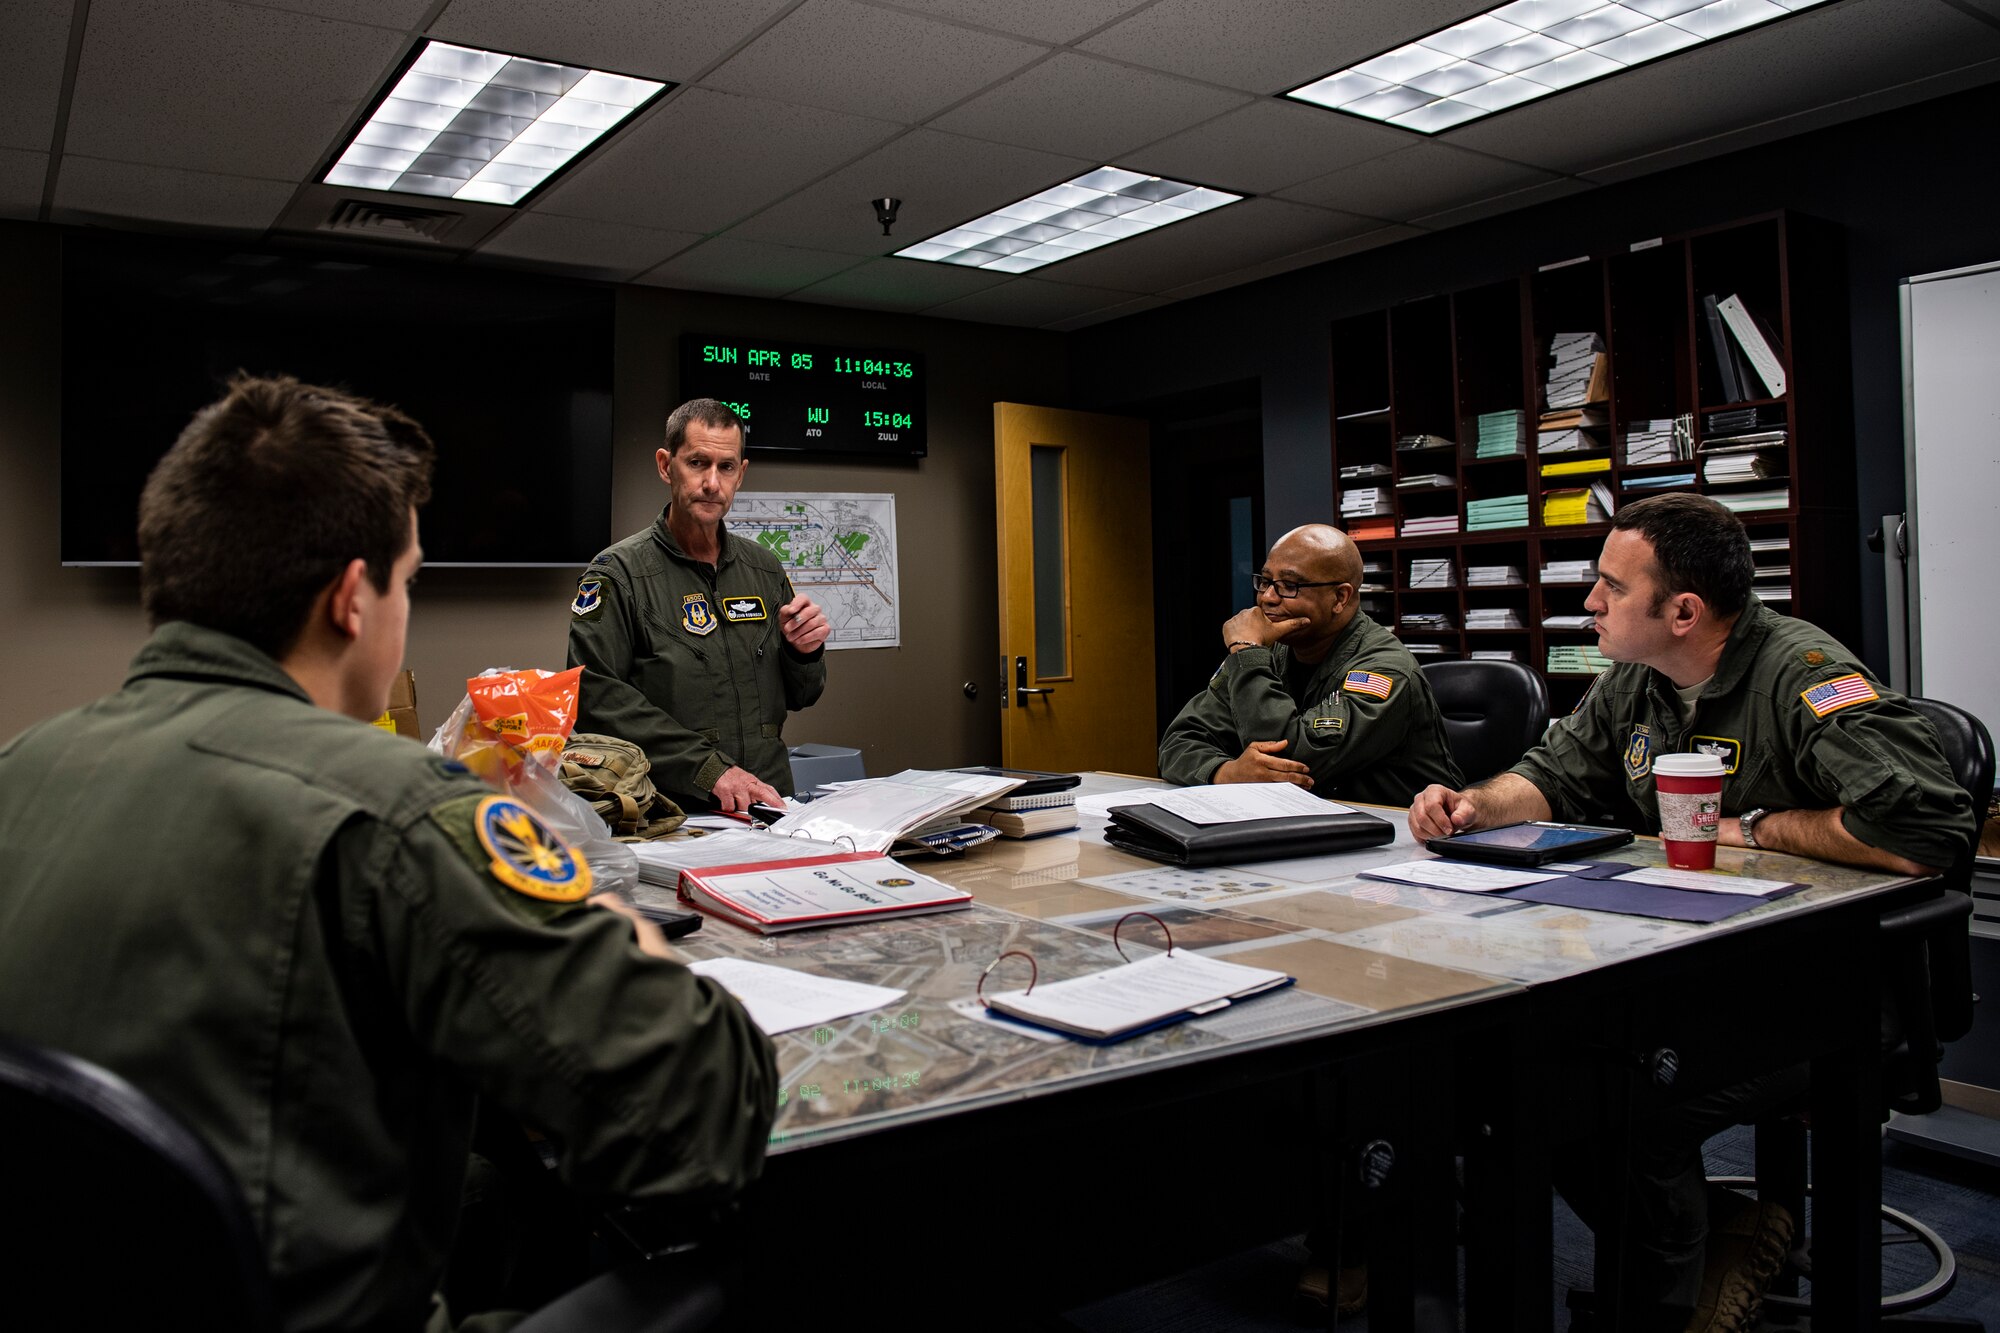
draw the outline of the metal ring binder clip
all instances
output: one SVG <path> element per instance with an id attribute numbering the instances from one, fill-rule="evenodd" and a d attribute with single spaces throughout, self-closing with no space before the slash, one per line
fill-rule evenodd
<path id="1" fill-rule="evenodd" d="M 1023 995 L 1031 994 L 1038 979 L 1038 966 L 1032 954 L 1021 950 L 1010 950 L 998 956 L 982 973 L 979 979 L 976 994 L 982 1007 L 990 1008 L 990 1004 L 983 998 L 983 987 L 986 977 L 1006 958 L 1017 956 L 1027 959 L 1031 966 L 1031 980 Z"/>
<path id="2" fill-rule="evenodd" d="M 1170 929 L 1160 917 L 1148 911 L 1133 911 L 1122 916 L 1114 927 L 1113 942 L 1122 959 L 1131 962 L 1125 953 L 1119 940 L 1119 934 L 1124 924 L 1135 917 L 1143 917 L 1153 920 L 1167 937 L 1168 953 L 1172 952 L 1174 947 Z"/>
<path id="3" fill-rule="evenodd" d="M 857 851 L 852 835 L 838 835 L 834 841 L 834 845 L 840 845 L 844 843 L 850 852 Z"/>

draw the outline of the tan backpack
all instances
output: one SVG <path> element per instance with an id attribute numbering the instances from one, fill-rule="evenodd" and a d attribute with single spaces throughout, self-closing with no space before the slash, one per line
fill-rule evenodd
<path id="1" fill-rule="evenodd" d="M 578 733 L 571 736 L 564 749 L 559 773 L 564 785 L 584 799 L 604 820 L 615 838 L 628 841 L 650 840 L 675 831 L 685 822 L 686 814 L 652 785 L 649 775 L 650 763 L 636 744 L 609 735 Z"/>

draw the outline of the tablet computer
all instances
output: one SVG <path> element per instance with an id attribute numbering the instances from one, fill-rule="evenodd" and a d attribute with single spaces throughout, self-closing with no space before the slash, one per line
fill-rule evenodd
<path id="1" fill-rule="evenodd" d="M 1548 862 L 1573 859 L 1633 841 L 1632 832 L 1618 828 L 1539 821 L 1530 821 L 1442 838 L 1426 839 L 1426 848 L 1447 858 L 1523 866 L 1538 866 Z"/>

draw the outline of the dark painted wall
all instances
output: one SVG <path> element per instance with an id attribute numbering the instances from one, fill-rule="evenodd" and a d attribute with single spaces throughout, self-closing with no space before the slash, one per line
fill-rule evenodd
<path id="1" fill-rule="evenodd" d="M 1517 274 L 1540 264 L 1783 208 L 1830 220 L 1845 231 L 1860 524 L 1851 538 L 1859 549 L 1876 515 L 1902 510 L 1904 486 L 1898 282 L 1902 277 L 2000 258 L 2000 222 L 1992 208 L 1993 127 L 2000 122 L 2000 86 L 1989 86 L 1582 194 L 1084 330 L 1071 339 L 1071 364 L 1082 406 L 1111 410 L 1204 385 L 1251 378 L 1261 381 L 1267 532 L 1276 533 L 1332 514 L 1327 365 L 1330 320 L 1346 315 Z M 1879 557 L 1860 551 L 1861 650 L 1872 669 L 1887 676 L 1887 645 Z"/>

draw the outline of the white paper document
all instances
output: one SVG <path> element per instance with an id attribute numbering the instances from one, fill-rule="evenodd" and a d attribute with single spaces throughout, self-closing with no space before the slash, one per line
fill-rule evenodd
<path id="1" fill-rule="evenodd" d="M 1165 954 L 1064 981 L 1035 986 L 1031 991 L 1008 991 L 990 998 L 995 1009 L 1085 1036 L 1113 1036 L 1190 1013 L 1210 1012 L 1228 1004 L 1231 999 L 1279 986 L 1288 980 L 1284 973 L 1234 964 L 1177 948 Z"/>
<path id="2" fill-rule="evenodd" d="M 840 1018 L 888 1006 L 903 998 L 905 991 L 826 977 L 736 958 L 718 958 L 691 963 L 690 970 L 723 986 L 744 1005 L 754 1022 L 768 1035 L 818 1026 Z"/>
<path id="3" fill-rule="evenodd" d="M 1320 799 L 1292 783 L 1275 782 L 1234 784 L 1173 789 L 1153 793 L 1144 801 L 1201 826 L 1280 817 L 1351 813 L 1351 808 Z"/>
<path id="4" fill-rule="evenodd" d="M 1749 878 L 1707 871 L 1681 870 L 1666 868 L 1643 868 L 1616 875 L 1615 880 L 1700 891 L 1761 897 L 1793 887 L 1790 882 Z"/>
<path id="5" fill-rule="evenodd" d="M 906 770 L 891 777 L 865 780 L 841 787 L 791 811 L 771 826 L 772 831 L 783 836 L 802 836 L 856 851 L 886 851 L 901 837 L 934 820 L 973 809 L 1021 785 L 1024 779 L 927 770 Z"/>
<path id="6" fill-rule="evenodd" d="M 1446 860 L 1420 859 L 1404 863 L 1375 867 L 1358 873 L 1415 884 L 1464 892 L 1481 893 L 1507 890 L 1565 877 L 1560 873 L 1514 869 Z"/>
<path id="7" fill-rule="evenodd" d="M 1108 817 L 1109 809 L 1115 806 L 1153 803 L 1161 795 L 1168 793 L 1171 789 L 1163 787 L 1143 787 L 1077 796 L 1075 807 L 1080 816 Z"/>
<path id="8" fill-rule="evenodd" d="M 680 870 L 768 862 L 795 861 L 843 853 L 846 848 L 805 838 L 791 838 L 738 825 L 696 838 L 670 838 L 632 844 L 643 881 L 670 886 L 677 884 Z"/>

